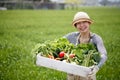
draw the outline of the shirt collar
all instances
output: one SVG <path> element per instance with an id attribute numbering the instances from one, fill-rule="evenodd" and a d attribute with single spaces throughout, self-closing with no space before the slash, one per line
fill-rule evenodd
<path id="1" fill-rule="evenodd" d="M 80 43 L 79 39 L 80 37 L 80 31 L 79 34 L 76 39 L 76 44 L 75 45 L 81 44 Z M 90 42 L 92 38 L 95 34 L 91 32 L 90 33 Z"/>

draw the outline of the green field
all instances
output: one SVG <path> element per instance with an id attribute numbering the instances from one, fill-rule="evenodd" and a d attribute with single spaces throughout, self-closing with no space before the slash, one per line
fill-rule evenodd
<path id="1" fill-rule="evenodd" d="M 93 7 L 91 8 L 83 7 L 77 10 L 14 10 L 0 11 L 0 80 L 66 80 L 66 73 L 61 72 L 54 70 L 42 67 L 39 67 L 35 65 L 35 58 L 34 58 L 32 53 L 31 52 L 34 47 L 37 43 L 41 43 L 47 40 L 53 40 L 57 38 L 59 38 L 70 32 L 76 31 L 76 30 L 71 24 L 74 14 L 78 11 L 86 11 L 94 21 L 94 24 L 91 25 L 91 31 L 96 33 L 100 35 L 103 38 L 105 46 L 107 50 L 108 54 L 108 59 L 106 63 L 100 70 L 97 74 L 97 80 L 119 80 L 120 78 L 120 48 L 120 8 L 105 8 L 107 7 L 99 8 Z"/>

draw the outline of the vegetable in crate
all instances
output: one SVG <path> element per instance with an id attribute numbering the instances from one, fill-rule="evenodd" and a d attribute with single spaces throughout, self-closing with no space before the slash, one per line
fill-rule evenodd
<path id="1" fill-rule="evenodd" d="M 90 43 L 88 44 L 79 44 L 76 46 L 72 45 L 74 44 L 69 43 L 69 41 L 65 38 L 59 38 L 61 39 L 57 39 L 53 41 L 47 41 L 41 44 L 36 45 L 35 50 L 34 48 L 34 53 L 39 54 L 40 52 L 41 56 L 42 56 L 53 59 L 62 61 L 66 61 L 66 62 L 78 64 L 78 65 L 89 66 L 96 64 L 98 64 L 99 60 L 100 60 L 100 56 L 96 49 L 94 45 Z"/>

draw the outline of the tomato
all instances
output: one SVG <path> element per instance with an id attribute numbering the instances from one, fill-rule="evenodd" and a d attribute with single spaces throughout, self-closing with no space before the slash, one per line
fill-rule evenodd
<path id="1" fill-rule="evenodd" d="M 71 58 L 75 57 L 75 54 L 70 54 L 69 57 Z"/>
<path id="2" fill-rule="evenodd" d="M 59 57 L 62 58 L 64 57 L 65 53 L 64 51 L 63 51 L 59 53 Z"/>

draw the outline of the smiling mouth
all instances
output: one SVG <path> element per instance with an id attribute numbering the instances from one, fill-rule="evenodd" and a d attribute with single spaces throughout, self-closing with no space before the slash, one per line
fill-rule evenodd
<path id="1" fill-rule="evenodd" d="M 86 30 L 86 27 L 84 27 L 79 29 L 82 31 Z"/>

